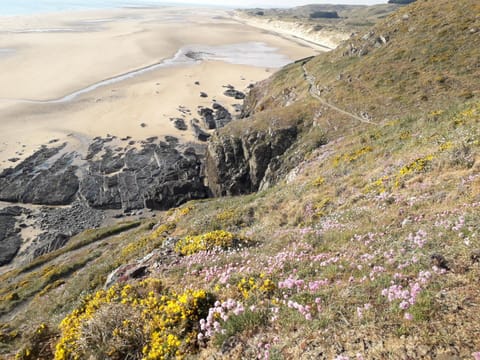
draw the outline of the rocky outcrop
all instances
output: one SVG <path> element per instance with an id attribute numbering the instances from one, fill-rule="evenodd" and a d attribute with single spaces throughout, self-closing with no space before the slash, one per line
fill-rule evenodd
<path id="1" fill-rule="evenodd" d="M 343 56 L 364 56 L 370 53 L 373 49 L 382 47 L 387 44 L 390 40 L 390 34 L 376 34 L 373 30 L 357 38 L 353 38 L 351 42 L 347 45 L 343 53 Z"/>
<path id="2" fill-rule="evenodd" d="M 76 154 L 73 153 L 60 155 L 60 151 L 67 145 L 63 144 L 62 146 L 50 148 L 44 147 L 15 167 L 4 170 L 0 175 L 0 201 L 28 203 L 50 205 L 62 205 L 69 204 L 73 199 L 78 190 L 79 184 L 79 180 L 75 173 L 78 168 L 72 164 Z"/>
<path id="3" fill-rule="evenodd" d="M 108 276 L 104 286 L 106 290 L 113 285 L 119 283 L 124 283 L 136 279 L 140 279 L 145 277 L 152 273 L 160 273 L 164 270 L 166 270 L 174 264 L 178 264 L 180 260 L 180 255 L 173 250 L 174 244 L 176 243 L 177 239 L 169 237 L 165 241 L 163 245 L 159 248 L 150 253 L 143 258 L 131 263 L 123 265 L 111 272 Z"/>
<path id="4" fill-rule="evenodd" d="M 91 207 L 101 209 L 122 209 L 126 211 L 145 208 L 165 210 L 183 203 L 192 199 L 205 198 L 208 190 L 204 187 L 200 171 L 201 165 L 200 158 L 195 151 L 187 149 L 182 152 L 177 149 L 175 144 L 163 142 L 157 143 L 144 143 L 140 149 L 131 148 L 124 152 L 116 153 L 110 148 L 104 149 L 103 155 L 89 162 L 86 172 L 80 183 L 79 196 L 86 201 Z"/>
<path id="5" fill-rule="evenodd" d="M 218 103 L 214 103 L 212 107 L 213 107 L 214 111 L 214 116 L 215 126 L 218 130 L 219 129 L 223 127 L 227 124 L 232 121 L 232 116 L 228 110 L 220 104 Z"/>
<path id="6" fill-rule="evenodd" d="M 208 140 L 211 136 L 210 134 L 206 132 L 198 125 L 197 121 L 194 121 L 197 119 L 192 119 L 190 124 L 194 134 L 195 138 L 200 141 L 204 142 Z"/>
<path id="7" fill-rule="evenodd" d="M 297 130 L 295 126 L 284 128 L 250 132 L 241 136 L 219 135 L 212 138 L 208 145 L 205 168 L 209 188 L 215 196 L 228 196 L 249 193 L 262 188 L 268 168 L 279 159 L 294 142 L 297 136 Z M 273 182 L 269 178 L 268 183 Z"/>
<path id="8" fill-rule="evenodd" d="M 70 205 L 77 199 L 96 209 L 122 209 L 126 211 L 147 208 L 164 210 L 192 199 L 205 198 L 209 191 L 203 184 L 201 173 L 201 153 L 190 147 L 180 146 L 177 139 L 170 137 L 163 141 L 152 138 L 137 144 L 131 140 L 126 146 L 113 137 L 94 139 L 83 158 L 78 152 L 68 152 L 66 145 L 50 148 L 44 147 L 15 167 L 4 170 L 0 175 L 0 200 L 17 203 L 29 203 L 45 205 Z"/>
<path id="9" fill-rule="evenodd" d="M 172 118 L 174 119 L 169 119 L 172 121 L 175 128 L 182 131 L 186 131 L 188 128 L 188 126 L 186 124 L 184 119 L 180 118 Z"/>
<path id="10" fill-rule="evenodd" d="M 242 92 L 233 88 L 230 88 L 224 92 L 224 95 L 238 100 L 242 100 L 247 96 Z"/>
<path id="11" fill-rule="evenodd" d="M 216 127 L 213 110 L 209 108 L 202 107 L 198 109 L 198 114 L 201 118 L 207 129 L 215 129 Z"/>
<path id="12" fill-rule="evenodd" d="M 227 124 L 232 121 L 232 116 L 228 110 L 220 104 L 215 102 L 212 106 L 213 109 L 206 107 L 199 107 L 198 113 L 204 123 L 206 128 L 211 130 L 214 129 L 218 129 L 223 127 Z"/>
<path id="13" fill-rule="evenodd" d="M 139 143 L 127 138 L 120 139 L 110 136 L 106 138 L 97 138 L 93 140 L 84 154 L 68 150 L 69 146 L 64 145 L 50 148 L 44 147 L 15 167 L 3 171 L 0 175 L 0 195 L 2 200 L 13 202 L 63 206 L 36 207 L 31 210 L 19 207 L 9 207 L 0 211 L 0 266 L 10 263 L 16 256 L 24 262 L 56 250 L 66 245 L 71 238 L 84 230 L 99 227 L 105 220 L 105 209 L 117 209 L 122 211 L 116 215 L 129 214 L 139 215 L 144 208 L 163 210 L 178 206 L 187 201 L 206 197 L 210 194 L 208 189 L 204 184 L 202 173 L 202 163 L 205 146 L 198 144 L 181 144 L 175 137 L 165 137 L 165 141 L 159 141 L 155 136 Z M 21 239 L 19 228 L 31 226 L 36 229 L 32 238 Z M 23 241 L 25 246 L 20 252 Z"/>
<path id="14" fill-rule="evenodd" d="M 42 232 L 32 242 L 22 255 L 28 258 L 35 258 L 42 255 L 56 250 L 64 246 L 69 241 L 71 237 L 87 229 L 91 229 L 99 227 L 105 219 L 105 214 L 99 210 L 93 209 L 83 202 L 78 200 L 70 206 L 64 207 L 43 207 L 37 212 L 31 214 L 35 219 L 34 226 Z"/>
<path id="15" fill-rule="evenodd" d="M 9 207 L 0 210 L 0 267 L 11 262 L 19 250 L 22 242 L 17 230 L 16 229 L 16 217 L 20 216 L 23 212 L 23 209 L 19 207 Z"/>

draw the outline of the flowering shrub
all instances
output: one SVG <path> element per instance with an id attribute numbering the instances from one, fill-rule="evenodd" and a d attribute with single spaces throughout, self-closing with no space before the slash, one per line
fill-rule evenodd
<path id="1" fill-rule="evenodd" d="M 55 360 L 88 358 L 88 351 L 95 351 L 96 356 L 113 359 L 131 358 L 136 359 L 153 359 L 182 358 L 184 354 L 195 349 L 198 330 L 198 319 L 205 317 L 213 301 L 212 297 L 203 290 L 187 290 L 180 294 L 164 289 L 158 280 L 150 279 L 142 282 L 134 287 L 130 285 L 121 286 L 116 285 L 108 290 L 101 290 L 84 300 L 81 306 L 75 310 L 60 323 L 61 337 L 56 346 Z"/>
<path id="2" fill-rule="evenodd" d="M 15 357 L 16 360 L 32 360 L 42 358 L 51 358 L 52 355 L 49 348 L 48 344 L 51 337 L 52 333 L 50 329 L 46 324 L 42 323 L 35 330 L 30 336 L 29 340 L 26 346 L 17 353 Z M 0 341 L 2 340 L 0 337 Z"/>
<path id="3" fill-rule="evenodd" d="M 187 206 L 183 207 L 183 208 L 179 210 L 179 215 L 181 216 L 185 216 L 189 214 L 192 210 L 194 210 L 195 207 L 193 206 Z"/>
<path id="4" fill-rule="evenodd" d="M 213 307 L 209 309 L 207 319 L 201 319 L 199 323 L 200 325 L 200 331 L 198 335 L 198 341 L 203 342 L 212 337 L 216 333 L 222 332 L 221 322 L 225 322 L 229 319 L 232 314 L 237 316 L 241 314 L 245 311 L 244 307 L 242 303 L 232 299 L 227 300 L 222 302 L 216 301 Z"/>
<path id="5" fill-rule="evenodd" d="M 354 151 L 340 155 L 334 158 L 333 163 L 335 167 L 341 164 L 342 163 L 351 163 L 355 161 L 364 155 L 373 151 L 373 148 L 370 146 L 366 146 Z"/>
<path id="6" fill-rule="evenodd" d="M 230 208 L 219 213 L 215 216 L 216 220 L 222 222 L 227 222 L 233 220 L 235 216 L 235 212 L 232 210 Z"/>
<path id="7" fill-rule="evenodd" d="M 239 240 L 234 234 L 223 230 L 219 230 L 217 231 L 213 231 L 202 235 L 194 236 L 188 236 L 179 241 L 175 246 L 175 251 L 184 255 L 191 255 L 203 251 L 208 251 L 213 250 L 217 248 L 226 249 L 233 247 Z"/>
<path id="8" fill-rule="evenodd" d="M 319 187 L 325 183 L 325 178 L 321 176 L 319 176 L 319 177 L 315 179 L 312 183 L 313 186 L 318 187 Z"/>
<path id="9" fill-rule="evenodd" d="M 245 298 L 249 298 L 253 293 L 258 292 L 265 294 L 270 294 L 276 289 L 276 285 L 269 279 L 264 279 L 263 273 L 257 280 L 253 277 L 248 278 L 243 278 L 237 283 L 237 288 L 243 296 Z"/>
<path id="10" fill-rule="evenodd" d="M 173 208 L 169 210 L 168 209 L 167 216 L 172 217 L 176 219 L 186 216 L 192 211 L 196 208 L 192 205 L 187 205 L 181 208 Z"/>
<path id="11" fill-rule="evenodd" d="M 478 116 L 480 113 L 480 102 L 478 102 L 473 104 L 455 116 L 453 120 L 455 126 L 465 125 L 464 124 L 473 120 L 477 120 L 478 122 Z"/>
<path id="12" fill-rule="evenodd" d="M 149 249 L 150 250 L 157 246 L 159 242 L 163 241 L 162 237 L 163 235 L 172 231 L 175 229 L 176 225 L 174 222 L 168 222 L 159 226 L 153 231 L 149 235 L 141 237 L 139 240 L 132 242 L 125 247 L 122 251 L 121 256 L 123 258 L 129 257 L 131 254 L 135 254 L 145 249 Z"/>
<path id="13" fill-rule="evenodd" d="M 399 176 L 401 177 L 407 175 L 411 173 L 424 171 L 430 162 L 433 160 L 434 156 L 432 155 L 427 155 L 427 156 L 420 158 L 417 159 L 409 164 L 402 167 L 399 171 Z"/>

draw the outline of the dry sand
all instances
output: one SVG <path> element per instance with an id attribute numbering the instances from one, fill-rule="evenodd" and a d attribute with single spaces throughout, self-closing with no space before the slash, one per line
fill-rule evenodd
<path id="1" fill-rule="evenodd" d="M 320 51 L 326 51 L 334 49 L 338 46 L 339 43 L 349 38 L 350 34 L 342 31 L 323 28 L 320 30 L 315 30 L 313 26 L 311 25 L 293 21 L 284 21 L 258 17 L 249 16 L 241 12 L 234 12 L 232 18 L 243 24 L 274 33 L 281 36 Z"/>
<path id="2" fill-rule="evenodd" d="M 284 63 L 315 54 L 316 50 L 292 41 L 234 21 L 226 11 L 201 9 L 159 8 L 153 9 L 127 9 L 64 13 L 40 16 L 0 18 L 0 145 L 0 169 L 11 166 L 10 158 L 24 158 L 51 140 L 67 141 L 76 147 L 85 148 L 91 138 L 109 134 L 121 137 L 130 136 L 137 140 L 153 136 L 173 135 L 183 140 L 193 140 L 191 131 L 181 132 L 173 127 L 169 119 L 182 116 L 178 106 L 183 106 L 191 110 L 192 116 L 185 116 L 187 122 L 195 116 L 198 105 L 211 106 L 213 98 L 227 106 L 240 102 L 223 96 L 223 85 L 231 84 L 243 92 L 250 83 L 263 80 Z M 69 98 L 64 97 L 102 81 L 172 59 L 182 47 L 202 52 L 204 61 L 163 65 L 117 82 L 111 82 Z M 209 98 L 200 98 L 201 91 L 208 93 Z"/>

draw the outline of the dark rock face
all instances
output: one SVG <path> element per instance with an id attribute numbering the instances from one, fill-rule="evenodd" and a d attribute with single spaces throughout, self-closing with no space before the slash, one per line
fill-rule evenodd
<path id="1" fill-rule="evenodd" d="M 35 220 L 36 225 L 42 232 L 32 243 L 30 247 L 26 249 L 25 253 L 31 258 L 35 258 L 42 255 L 56 250 L 62 247 L 69 241 L 71 237 L 87 229 L 96 228 L 102 224 L 105 216 L 102 211 L 90 208 L 86 203 L 77 200 L 69 207 L 56 208 L 50 207 L 43 207 Z"/>
<path id="2" fill-rule="evenodd" d="M 104 149 L 104 153 L 100 158 L 90 161 L 85 176 L 81 179 L 79 194 L 91 207 L 101 209 L 122 209 L 126 211 L 134 209 L 141 209 L 145 207 L 164 210 L 192 199 L 207 197 L 207 190 L 203 185 L 200 169 L 201 165 L 199 156 L 191 152 L 182 153 L 174 147 L 174 143 L 159 142 L 159 144 L 151 143 L 145 143 L 141 149 L 130 149 L 124 154 L 115 154 L 108 148 Z"/>
<path id="3" fill-rule="evenodd" d="M 240 137 L 228 136 L 217 136 L 210 141 L 207 149 L 206 164 L 206 173 L 209 187 L 214 196 L 224 196 L 244 194 L 258 190 L 266 180 L 270 184 L 272 179 L 266 179 L 267 170 L 296 140 L 297 134 L 296 126 L 280 129 L 246 134 Z"/>
<path id="4" fill-rule="evenodd" d="M 42 240 L 42 245 L 37 248 L 33 251 L 33 258 L 36 258 L 40 256 L 56 250 L 62 247 L 67 243 L 70 238 L 71 237 L 65 234 L 64 234 L 56 233 L 51 240 L 45 243 L 44 244 Z"/>
<path id="5" fill-rule="evenodd" d="M 202 107 L 198 110 L 198 114 L 201 118 L 204 123 L 206 128 L 209 129 L 215 129 L 216 127 L 215 120 L 213 114 L 213 110 L 209 108 L 206 108 Z"/>
<path id="6" fill-rule="evenodd" d="M 214 103 L 212 107 L 215 111 L 214 116 L 215 124 L 217 129 L 223 127 L 227 124 L 232 121 L 232 117 L 228 110 L 224 107 L 218 103 Z"/>
<path id="7" fill-rule="evenodd" d="M 216 129 L 221 128 L 231 121 L 232 121 L 232 117 L 229 111 L 224 107 L 218 103 L 215 103 L 212 105 L 213 109 L 203 107 L 199 108 L 198 113 L 203 121 L 207 129 Z"/>
<path id="8" fill-rule="evenodd" d="M 205 146 L 200 144 L 182 145 L 176 137 L 166 136 L 164 141 L 159 141 L 157 137 L 152 137 L 140 142 L 118 139 L 111 136 L 105 138 L 94 138 L 83 158 L 79 153 L 68 151 L 65 145 L 50 148 L 44 147 L 13 168 L 4 170 L 0 175 L 0 200 L 12 202 L 41 204 L 50 206 L 29 210 L 19 207 L 10 207 L 0 210 L 0 266 L 10 263 L 16 256 L 27 261 L 56 250 L 66 245 L 71 237 L 87 229 L 96 228 L 102 224 L 105 218 L 105 209 L 119 209 L 126 213 L 142 215 L 144 208 L 163 210 L 178 206 L 187 201 L 207 197 L 210 193 L 204 182 L 202 171 L 202 163 Z M 28 246 L 19 253 L 23 240 L 18 229 L 32 226 L 41 232 L 28 242 Z M 199 128 L 200 134 L 204 134 L 206 140 L 209 135 Z M 52 205 L 67 205 L 61 207 Z"/>
<path id="9" fill-rule="evenodd" d="M 167 209 L 192 199 L 207 197 L 208 189 L 204 187 L 201 172 L 201 157 L 194 151 L 183 152 L 178 149 L 179 145 L 178 139 L 171 137 L 166 138 L 166 142 L 158 142 L 157 138 L 153 137 L 141 143 L 141 148 L 129 147 L 125 148 L 113 143 L 114 137 L 103 138 L 96 138 L 90 145 L 84 159 L 80 159 L 80 155 L 74 152 L 65 152 L 65 145 L 52 148 L 45 147 L 13 168 L 4 170 L 0 175 L 0 200 L 6 201 L 47 205 L 69 205 L 77 198 L 95 209 L 124 209 L 125 211 L 147 207 L 154 209 Z M 208 138 L 199 132 L 200 137 Z M 72 164 L 76 159 L 76 165 Z"/>
<path id="10" fill-rule="evenodd" d="M 203 142 L 207 141 L 211 136 L 210 134 L 206 132 L 193 120 L 191 122 L 191 126 L 193 130 L 195 138 Z"/>
<path id="11" fill-rule="evenodd" d="M 65 143 L 62 146 L 53 148 L 43 148 L 13 168 L 6 169 L 0 175 L 0 201 L 17 202 L 50 205 L 62 205 L 69 204 L 73 199 L 79 187 L 79 181 L 75 173 L 78 167 L 71 165 L 76 154 L 64 154 L 59 157 L 59 152 L 65 147 Z"/>
<path id="12" fill-rule="evenodd" d="M 184 131 L 188 129 L 188 127 L 186 124 L 184 119 L 180 118 L 174 118 L 176 119 L 171 119 L 173 122 L 174 127 L 179 130 Z"/>
<path id="13" fill-rule="evenodd" d="M 238 100 L 243 100 L 246 96 L 243 92 L 230 88 L 224 92 L 224 95 L 230 97 L 234 98 Z"/>
<path id="14" fill-rule="evenodd" d="M 23 213 L 23 209 L 18 207 L 8 207 L 10 208 L 1 209 L 0 212 L 0 266 L 10 263 L 16 255 L 20 248 L 22 242 L 17 230 L 16 229 L 16 220 L 15 218 Z"/>

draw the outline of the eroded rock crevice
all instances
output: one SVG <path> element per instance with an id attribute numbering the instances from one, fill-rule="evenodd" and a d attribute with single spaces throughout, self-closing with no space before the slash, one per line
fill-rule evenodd
<path id="1" fill-rule="evenodd" d="M 267 172 L 270 166 L 280 158 L 293 144 L 297 140 L 298 130 L 294 125 L 285 128 L 251 132 L 240 136 L 226 135 L 217 135 L 210 140 L 207 150 L 205 167 L 208 185 L 214 196 L 229 196 L 250 193 L 264 188 L 265 184 L 271 183 L 272 172 Z"/>

